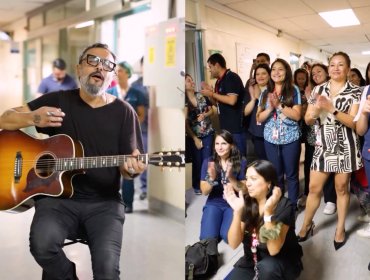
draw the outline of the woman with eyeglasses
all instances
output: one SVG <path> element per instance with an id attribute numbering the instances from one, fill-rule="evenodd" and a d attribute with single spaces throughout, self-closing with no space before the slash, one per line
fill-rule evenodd
<path id="1" fill-rule="evenodd" d="M 145 120 L 145 116 L 146 112 L 145 108 L 148 104 L 147 105 L 148 101 L 143 92 L 136 88 L 130 86 L 129 81 L 132 75 L 132 67 L 125 61 L 118 63 L 117 67 L 116 74 L 118 78 L 118 84 L 114 87 L 108 89 L 107 92 L 113 95 L 122 100 L 126 101 L 133 107 L 137 114 L 141 125 Z M 134 187 L 134 180 L 123 180 L 122 187 L 122 194 L 124 202 L 126 206 L 126 213 L 133 213 Z M 109 67 L 109 62 L 104 63 L 103 61 L 103 66 Z"/>
<path id="2" fill-rule="evenodd" d="M 282 195 L 281 189 L 277 186 L 278 180 L 277 174 L 275 169 L 271 162 L 264 160 L 257 160 L 248 166 L 246 173 L 246 181 L 247 193 L 240 191 L 235 194 L 235 186 L 231 183 L 227 184 L 224 190 L 224 196 L 231 207 L 233 211 L 233 219 L 228 234 L 229 245 L 234 249 L 243 243 L 244 251 L 244 255 L 234 266 L 234 268 L 225 280 L 250 280 L 254 279 L 267 280 L 272 279 L 291 280 L 295 279 L 300 275 L 302 268 L 301 258 L 303 254 L 300 246 L 295 235 L 295 222 L 294 207 L 290 201 Z"/>

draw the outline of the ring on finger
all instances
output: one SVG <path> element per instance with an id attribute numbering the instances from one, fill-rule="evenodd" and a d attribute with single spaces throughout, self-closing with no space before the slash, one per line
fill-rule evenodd
<path id="1" fill-rule="evenodd" d="M 128 167 L 128 171 L 130 174 L 134 174 L 135 173 L 135 169 L 131 167 L 129 169 Z"/>
<path id="2" fill-rule="evenodd" d="M 53 112 L 48 111 L 47 114 L 47 116 L 53 116 Z"/>

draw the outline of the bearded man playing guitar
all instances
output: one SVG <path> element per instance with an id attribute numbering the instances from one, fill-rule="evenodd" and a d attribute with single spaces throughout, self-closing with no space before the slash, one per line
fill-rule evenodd
<path id="1" fill-rule="evenodd" d="M 76 69 L 81 88 L 73 90 L 51 93 L 42 96 L 28 103 L 24 106 L 8 110 L 0 117 L 0 128 L 12 132 L 21 128 L 35 126 L 37 131 L 51 136 L 44 146 L 50 151 L 41 152 L 37 151 L 45 144 L 33 147 L 33 142 L 23 143 L 31 150 L 37 150 L 35 154 L 39 157 L 38 163 L 29 170 L 28 176 L 24 176 L 27 169 L 27 153 L 19 149 L 13 159 L 17 163 L 14 172 L 13 188 L 23 181 L 26 186 L 16 197 L 28 192 L 35 195 L 43 187 L 47 193 L 47 187 L 61 186 L 70 199 L 63 198 L 60 191 L 46 195 L 34 196 L 35 211 L 30 232 L 30 251 L 37 262 L 43 269 L 43 279 L 58 280 L 77 279 L 75 264 L 67 258 L 62 249 L 65 239 L 75 236 L 83 232 L 90 249 L 94 279 L 120 279 L 119 259 L 121 250 L 124 218 L 124 207 L 119 191 L 121 174 L 128 179 L 132 179 L 146 169 L 146 161 L 138 156 L 143 152 L 140 127 L 137 116 L 131 106 L 105 92 L 114 77 L 116 57 L 105 44 L 97 43 L 88 47 L 81 53 Z M 87 156 L 86 160 L 58 162 L 56 156 L 69 157 L 77 155 Z M 70 145 L 65 144 L 69 138 L 80 142 Z M 128 155 L 122 160 L 110 155 Z M 49 172 L 49 170 L 65 170 L 62 172 Z M 18 145 L 14 139 L 9 145 Z M 100 161 L 96 156 L 103 157 Z M 65 137 L 56 136 L 61 134 Z"/>

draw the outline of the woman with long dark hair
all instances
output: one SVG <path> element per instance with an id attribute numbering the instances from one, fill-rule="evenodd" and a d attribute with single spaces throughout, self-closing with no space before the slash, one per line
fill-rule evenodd
<path id="1" fill-rule="evenodd" d="M 201 176 L 201 181 L 200 185 L 202 194 L 208 196 L 205 206 L 203 208 L 203 213 L 201 221 L 201 228 L 200 239 L 216 238 L 220 240 L 223 239 L 226 243 L 228 242 L 227 235 L 228 230 L 231 223 L 233 211 L 223 197 L 223 193 L 224 185 L 230 182 L 235 186 L 235 190 L 245 190 L 245 180 L 246 160 L 242 158 L 231 133 L 225 130 L 222 130 L 216 134 L 214 148 L 214 156 L 205 160 L 202 165 Z"/>
<path id="2" fill-rule="evenodd" d="M 240 190 L 237 196 L 233 185 L 230 182 L 225 189 L 224 194 L 225 198 L 232 208 L 234 213 L 232 223 L 228 232 L 229 244 L 235 250 L 242 242 L 244 246 L 244 256 L 235 264 L 234 269 L 226 279 L 228 280 L 269 279 L 280 279 L 289 280 L 296 279 L 299 275 L 302 269 L 301 257 L 302 257 L 302 249 L 297 240 L 295 233 L 295 221 L 294 208 L 291 202 L 283 196 L 281 190 L 277 185 L 278 179 L 274 166 L 269 161 L 261 160 L 257 160 L 247 167 L 246 180 L 247 193 L 245 194 Z"/>
<path id="3" fill-rule="evenodd" d="M 301 141 L 300 143 L 301 131 L 299 123 L 301 116 L 301 95 L 298 89 L 293 83 L 293 76 L 290 66 L 285 60 L 278 58 L 272 63 L 271 70 L 271 79 L 273 83 L 269 85 L 267 90 L 260 98 L 257 113 L 257 122 L 265 122 L 264 135 L 264 141 L 267 158 L 275 166 L 278 176 L 278 185 L 284 193 L 285 187 L 284 178 L 285 176 L 288 192 L 288 196 L 292 203 L 296 206 L 299 192 L 299 180 L 298 176 L 299 160 L 301 149 Z"/>

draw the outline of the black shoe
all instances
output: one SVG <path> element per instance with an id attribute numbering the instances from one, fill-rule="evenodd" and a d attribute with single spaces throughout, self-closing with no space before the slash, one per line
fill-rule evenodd
<path id="1" fill-rule="evenodd" d="M 125 213 L 128 214 L 133 212 L 133 207 L 126 206 L 125 209 Z"/>
<path id="2" fill-rule="evenodd" d="M 346 234 L 344 230 L 344 240 L 340 242 L 335 241 L 335 237 L 334 240 L 334 246 L 335 250 L 338 250 L 345 245 L 346 241 Z"/>
<path id="3" fill-rule="evenodd" d="M 298 233 L 297 238 L 298 242 L 303 242 L 307 240 L 309 236 L 309 235 L 313 236 L 313 231 L 315 227 L 315 225 L 313 221 L 312 221 L 310 226 L 309 227 L 309 228 L 306 233 L 305 236 L 301 237 Z"/>
<path id="4" fill-rule="evenodd" d="M 142 200 L 146 199 L 147 197 L 147 193 L 146 192 L 142 192 L 139 196 L 139 199 Z"/>
<path id="5" fill-rule="evenodd" d="M 369 261 L 368 269 L 370 272 L 370 263 Z"/>

